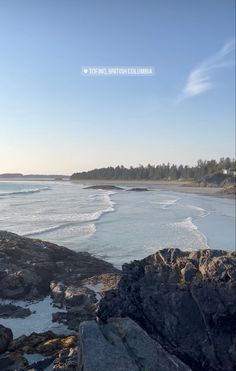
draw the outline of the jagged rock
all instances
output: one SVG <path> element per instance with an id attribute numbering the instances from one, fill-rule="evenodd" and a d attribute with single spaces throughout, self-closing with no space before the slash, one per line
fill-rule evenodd
<path id="1" fill-rule="evenodd" d="M 24 318 L 28 316 L 32 313 L 30 309 L 28 308 L 24 308 L 20 306 L 17 306 L 13 304 L 0 304 L 0 317 L 5 318 Z"/>
<path id="2" fill-rule="evenodd" d="M 43 333 L 33 333 L 28 336 L 24 335 L 12 341 L 7 349 L 12 352 L 33 353 L 37 353 L 42 354 L 46 356 L 51 356 L 57 354 L 60 350 L 69 348 L 77 346 L 77 341 L 76 336 L 72 335 L 68 336 L 59 336 L 55 334 L 51 331 L 48 331 Z"/>
<path id="3" fill-rule="evenodd" d="M 140 261 L 136 261 L 123 265 L 123 275 L 116 289 L 108 291 L 99 303 L 98 318 L 103 322 L 111 317 L 128 316 L 137 322 L 151 337 L 159 342 L 166 350 L 175 355 L 194 370 L 199 371 L 212 370 L 223 371 L 233 371 L 236 363 L 235 337 L 236 333 L 236 253 L 217 250 L 202 250 L 194 252 L 186 252 L 176 249 L 164 249 Z"/>
<path id="4" fill-rule="evenodd" d="M 63 350 L 59 353 L 58 357 L 54 360 L 54 363 L 53 370 L 58 371 L 77 371 L 78 369 L 78 348 L 76 347 L 77 348 L 72 348 Z"/>
<path id="5" fill-rule="evenodd" d="M 185 365 L 174 356 L 167 353 L 160 344 L 149 337 L 147 333 L 129 318 L 115 318 L 110 320 L 107 324 L 100 325 L 93 321 L 83 322 L 80 326 L 80 350 L 79 371 L 127 371 L 134 371 L 146 370 L 151 371 L 190 371 L 190 368 Z"/>
<path id="6" fill-rule="evenodd" d="M 83 306 L 87 306 L 96 303 L 96 297 L 95 292 L 85 287 L 77 287 L 73 285 L 67 286 L 60 282 L 58 283 L 52 282 L 50 286 L 51 290 L 51 294 L 53 298 L 55 303 L 59 303 L 66 306 L 66 307 Z"/>
<path id="7" fill-rule="evenodd" d="M 93 276 L 105 273 L 119 273 L 111 264 L 96 258 L 85 252 L 76 252 L 61 246 L 48 242 L 22 237 L 12 233 L 4 231 L 0 231 L 0 297 L 11 299 L 31 299 L 45 296 L 50 293 L 50 283 L 53 281 L 58 282 L 62 282 L 66 287 L 71 286 L 77 287 L 82 280 Z"/>
<path id="8" fill-rule="evenodd" d="M 6 351 L 9 345 L 13 338 L 12 330 L 2 325 L 0 325 L 0 354 Z"/>
<path id="9" fill-rule="evenodd" d="M 63 366 L 75 364 L 75 356 L 77 353 L 77 336 L 72 335 L 68 336 L 59 336 L 50 331 L 42 333 L 33 333 L 29 336 L 24 335 L 12 341 L 8 347 L 8 352 L 4 353 L 0 358 L 0 370 L 8 371 L 13 370 L 43 370 L 50 365 L 56 364 Z M 24 356 L 27 354 L 35 354 L 45 356 L 39 360 L 30 364 Z M 76 370 L 76 368 L 71 368 L 71 370 Z M 63 367 L 61 367 L 61 371 L 63 371 Z M 58 370 L 60 369 L 58 365 Z"/>

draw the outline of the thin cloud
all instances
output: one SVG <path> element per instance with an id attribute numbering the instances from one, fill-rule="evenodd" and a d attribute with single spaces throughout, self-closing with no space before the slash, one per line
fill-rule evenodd
<path id="1" fill-rule="evenodd" d="M 234 60 L 228 60 L 228 56 L 235 50 L 235 40 L 232 40 L 227 43 L 214 55 L 208 59 L 199 64 L 196 68 L 192 70 L 188 77 L 187 81 L 180 96 L 177 100 L 177 104 L 178 103 L 185 99 L 201 94 L 213 88 L 214 84 L 211 77 L 213 71 L 220 68 L 223 68 L 234 65 Z"/>

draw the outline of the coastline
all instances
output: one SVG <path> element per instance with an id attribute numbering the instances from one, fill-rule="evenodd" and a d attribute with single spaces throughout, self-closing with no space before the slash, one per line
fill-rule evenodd
<path id="1" fill-rule="evenodd" d="M 44 178 L 30 178 L 26 179 L 14 178 L 0 178 L 0 182 L 39 182 L 68 183 L 84 185 L 86 186 L 91 185 L 101 185 L 108 184 L 106 185 L 128 186 L 147 187 L 157 189 L 164 191 L 180 192 L 183 193 L 200 195 L 207 196 L 211 196 L 219 198 L 225 198 L 235 200 L 235 195 L 226 193 L 223 192 L 223 187 L 202 187 L 197 185 L 197 183 L 189 181 L 169 181 L 147 180 L 108 180 L 94 179 L 74 180 L 66 179 L 60 180 Z"/>
<path id="2" fill-rule="evenodd" d="M 227 194 L 223 193 L 223 187 L 203 187 L 197 186 L 191 182 L 162 181 L 134 180 L 129 180 L 125 181 L 121 180 L 97 180 L 72 180 L 69 182 L 84 185 L 102 185 L 106 184 L 110 185 L 129 186 L 143 186 L 152 188 L 156 188 L 163 191 L 168 191 L 177 192 L 207 196 L 211 196 L 219 198 L 225 198 L 235 200 L 235 196 L 231 194 Z"/>
<path id="3" fill-rule="evenodd" d="M 85 252 L 74 252 L 65 247 L 43 240 L 26 238 L 6 231 L 0 231 L 0 249 L 2 257 L 0 295 L 0 369 L 8 371 L 17 370 L 96 370 L 137 370 L 202 371 L 207 369 L 222 371 L 222 364 L 227 364 L 227 370 L 233 370 L 235 351 L 233 340 L 233 331 L 235 312 L 235 276 L 236 254 L 232 251 L 201 249 L 190 251 L 173 248 L 162 249 L 141 259 L 124 264 L 121 271 L 103 260 L 98 259 Z M 212 303 L 216 304 L 220 310 L 212 311 Z M 208 352 L 212 344 L 217 352 Z M 133 367 L 137 359 L 141 359 L 137 367 Z M 211 339 L 206 337 L 211 327 Z M 163 322 L 171 325 L 163 327 Z M 108 358 L 107 348 L 111 354 Z"/>

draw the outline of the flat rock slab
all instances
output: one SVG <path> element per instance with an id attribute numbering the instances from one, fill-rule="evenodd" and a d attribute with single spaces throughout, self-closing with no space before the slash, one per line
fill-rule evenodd
<path id="1" fill-rule="evenodd" d="M 80 353 L 79 370 L 82 371 L 138 371 L 142 370 L 155 371 L 190 371 L 189 367 L 185 365 L 179 360 L 165 351 L 159 343 L 150 338 L 146 332 L 133 321 L 128 318 L 113 318 L 106 324 L 100 325 L 94 321 L 88 321 L 81 323 L 79 332 L 80 334 Z"/>

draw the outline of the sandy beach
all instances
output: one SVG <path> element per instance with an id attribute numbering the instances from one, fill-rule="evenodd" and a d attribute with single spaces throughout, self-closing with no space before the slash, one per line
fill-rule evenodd
<path id="1" fill-rule="evenodd" d="M 198 194 L 207 196 L 211 196 L 223 198 L 228 198 L 232 199 L 236 198 L 232 195 L 223 193 L 223 188 L 219 187 L 203 187 L 197 186 L 197 183 L 190 182 L 172 181 L 142 181 L 126 180 L 128 181 L 120 180 L 81 180 L 77 181 L 73 181 L 73 183 L 77 183 L 87 185 L 104 185 L 104 184 L 124 186 L 135 186 L 151 188 L 156 188 L 165 191 L 180 192 L 194 194 Z"/>

